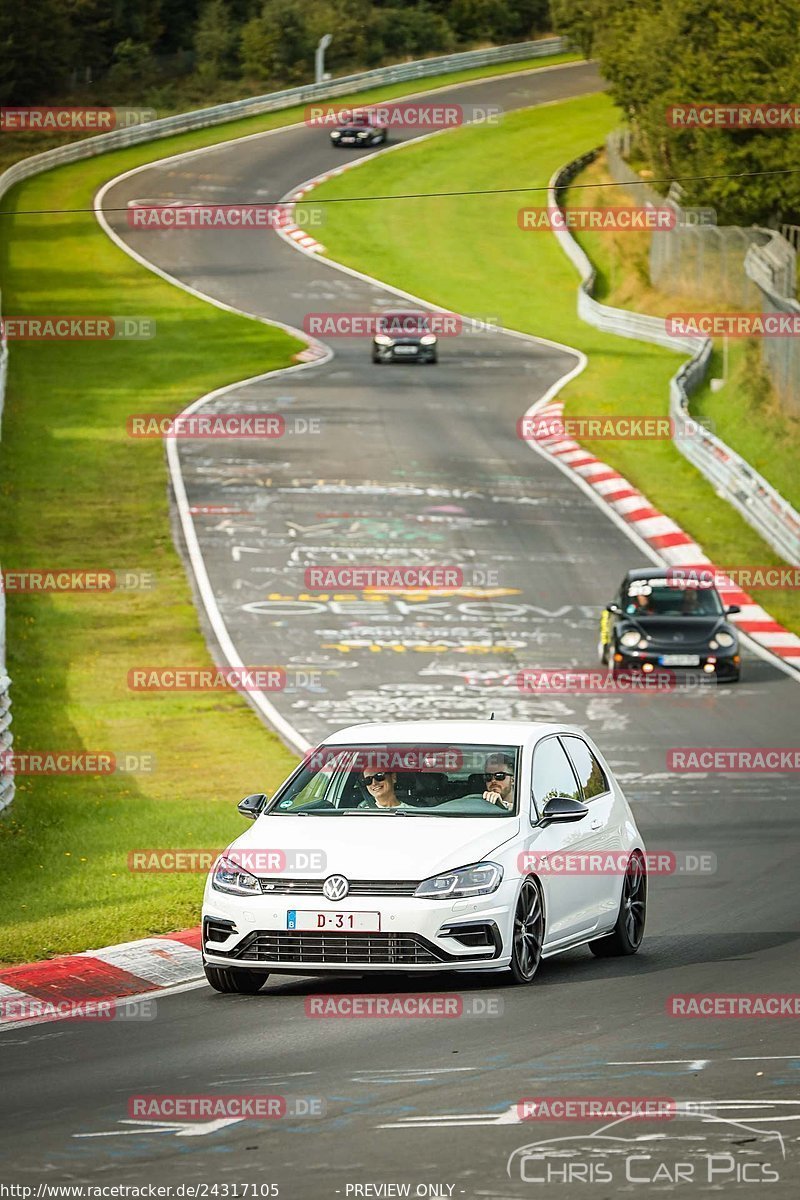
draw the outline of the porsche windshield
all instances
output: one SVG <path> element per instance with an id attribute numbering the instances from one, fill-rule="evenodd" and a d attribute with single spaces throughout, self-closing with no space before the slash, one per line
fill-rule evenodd
<path id="1" fill-rule="evenodd" d="M 355 815 L 381 817 L 430 816 L 498 818 L 512 816 L 517 810 L 517 771 L 519 747 L 504 745 L 382 745 L 354 746 L 321 746 L 307 755 L 298 773 L 280 790 L 267 811 L 267 815 L 307 813 L 318 815 Z"/>
<path id="2" fill-rule="evenodd" d="M 713 587 L 699 586 L 694 583 L 661 579 L 632 580 L 628 585 L 624 605 L 624 613 L 638 618 L 655 616 L 660 617 L 722 616 L 724 610 L 717 591 Z"/>

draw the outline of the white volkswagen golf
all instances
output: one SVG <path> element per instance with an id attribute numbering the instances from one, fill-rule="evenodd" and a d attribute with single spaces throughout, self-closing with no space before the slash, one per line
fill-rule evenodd
<path id="1" fill-rule="evenodd" d="M 581 728 L 541 723 L 482 721 L 364 724 L 336 732 L 306 757 L 271 799 L 260 793 L 245 797 L 238 809 L 255 823 L 217 859 L 206 884 L 202 925 L 204 965 L 208 981 L 217 991 L 255 993 L 272 973 L 298 975 L 503 970 L 515 983 L 531 983 L 541 960 L 586 943 L 597 956 L 635 954 L 644 934 L 647 896 L 646 851 L 626 799 L 598 748 Z"/>

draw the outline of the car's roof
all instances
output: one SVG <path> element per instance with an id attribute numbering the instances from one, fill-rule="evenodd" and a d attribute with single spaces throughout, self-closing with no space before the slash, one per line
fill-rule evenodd
<path id="1" fill-rule="evenodd" d="M 330 734 L 324 741 L 328 744 L 360 745 L 389 744 L 417 745 L 430 743 L 434 745 L 453 744 L 525 745 L 549 732 L 570 730 L 574 727 L 548 722 L 481 720 L 443 720 L 439 721 L 375 722 L 350 726 Z"/>

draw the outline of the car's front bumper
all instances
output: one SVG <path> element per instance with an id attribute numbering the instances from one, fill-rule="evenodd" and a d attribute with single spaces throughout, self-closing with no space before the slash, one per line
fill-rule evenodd
<path id="1" fill-rule="evenodd" d="M 207 888 L 203 914 L 203 952 L 207 964 L 295 974 L 351 972 L 422 972 L 456 970 L 496 969 L 510 962 L 512 916 L 516 899 L 516 883 L 512 880 L 503 882 L 498 890 L 488 896 L 449 901 L 410 897 L 358 896 L 357 902 L 334 904 L 317 895 L 236 897 Z M 376 933 L 289 930 L 288 917 L 290 910 L 364 912 L 380 914 L 380 931 Z"/>
<path id="2" fill-rule="evenodd" d="M 645 651 L 626 651 L 624 647 L 618 647 L 613 656 L 613 667 L 615 671 L 645 671 L 694 672 L 718 679 L 737 678 L 740 671 L 740 656 L 738 647 L 731 648 L 725 652 L 716 651 L 713 655 L 705 646 L 701 649 L 693 648 L 681 649 L 652 647 Z M 677 655 L 685 656 L 692 659 L 692 662 L 678 663 L 667 661 Z"/>
<path id="3" fill-rule="evenodd" d="M 392 362 L 429 362 L 435 359 L 437 349 L 436 345 L 431 346 L 415 345 L 379 346 L 373 344 L 373 355 L 381 361 Z"/>

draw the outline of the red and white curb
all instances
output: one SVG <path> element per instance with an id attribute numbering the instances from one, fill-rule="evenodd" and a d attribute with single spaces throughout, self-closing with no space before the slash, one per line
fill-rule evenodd
<path id="1" fill-rule="evenodd" d="M 615 470 L 573 440 L 554 436 L 525 439 L 557 461 L 561 467 L 580 477 L 611 510 L 668 565 L 684 567 L 708 567 L 713 565 L 702 549 L 670 518 L 653 507 L 648 499 Z M 800 669 L 800 638 L 781 625 L 748 594 L 732 582 L 727 587 L 724 582 L 718 587 L 723 603 L 740 605 L 741 613 L 731 619 L 738 628 L 761 647 L 795 669 Z M 553 423 L 562 422 L 563 401 L 552 400 L 536 410 L 536 416 Z"/>
<path id="2" fill-rule="evenodd" d="M 287 210 L 287 221 L 276 228 L 282 236 L 300 246 L 309 253 L 324 253 L 326 248 L 314 237 L 291 220 L 295 213 L 295 206 L 312 187 L 304 186 L 295 191 L 289 198 L 290 204 Z M 330 178 L 331 173 L 322 177 L 316 182 L 320 182 L 324 179 Z"/>
<path id="3" fill-rule="evenodd" d="M 64 1019 L 79 1019 L 83 1010 L 88 1016 L 102 1002 L 153 996 L 160 991 L 200 979 L 203 975 L 200 948 L 200 927 L 27 964 L 0 969 L 0 1029 Z"/>

